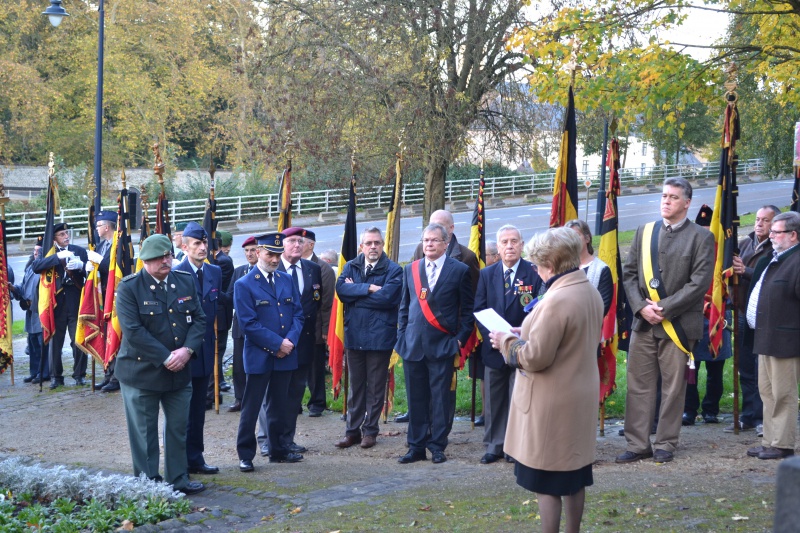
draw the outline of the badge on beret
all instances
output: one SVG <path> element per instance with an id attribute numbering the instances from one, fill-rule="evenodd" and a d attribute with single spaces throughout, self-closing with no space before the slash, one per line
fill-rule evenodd
<path id="1" fill-rule="evenodd" d="M 653 278 L 649 281 L 648 286 L 653 289 L 658 289 L 658 288 L 660 285 L 659 279 Z"/>
<path id="2" fill-rule="evenodd" d="M 420 290 L 419 299 L 421 300 L 425 300 L 427 296 L 428 289 L 426 288 L 421 288 Z"/>

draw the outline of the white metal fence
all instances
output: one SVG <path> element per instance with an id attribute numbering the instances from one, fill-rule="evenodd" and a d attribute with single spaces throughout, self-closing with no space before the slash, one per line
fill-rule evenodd
<path id="1" fill-rule="evenodd" d="M 693 180 L 716 180 L 719 172 L 719 162 L 703 164 L 666 165 L 636 169 L 620 169 L 621 186 L 625 188 L 659 183 L 670 177 L 682 177 Z M 277 218 L 278 210 L 278 194 L 217 198 L 217 221 L 238 221 Z M 551 193 L 555 173 L 541 173 L 485 178 L 485 197 L 505 197 Z M 315 213 L 346 210 L 348 201 L 348 189 L 331 189 L 316 191 L 294 191 L 292 195 L 293 215 L 307 215 Z M 43 233 L 45 211 L 24 213 L 9 213 L 6 218 L 6 235 L 9 240 L 32 239 Z M 172 223 L 202 219 L 206 198 L 188 200 L 170 201 L 170 216 Z M 391 200 L 392 185 L 361 188 L 357 190 L 359 208 L 387 207 Z M 446 181 L 445 193 L 447 201 L 476 199 L 479 181 L 477 177 L 469 180 Z M 86 227 L 86 208 L 62 209 L 58 221 L 67 222 L 80 231 Z M 403 185 L 402 200 L 404 205 L 422 204 L 425 186 L 421 183 L 411 183 Z M 761 173 L 763 159 L 740 160 L 737 176 L 744 177 Z M 590 178 L 597 187 L 600 177 L 599 171 L 578 173 L 579 184 Z M 103 209 L 116 210 L 116 205 L 109 205 Z M 151 222 L 155 211 L 151 208 Z"/>

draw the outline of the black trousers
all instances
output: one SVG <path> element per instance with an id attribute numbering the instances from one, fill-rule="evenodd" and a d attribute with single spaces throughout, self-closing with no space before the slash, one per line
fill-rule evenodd
<path id="1" fill-rule="evenodd" d="M 706 371 L 706 392 L 702 402 L 702 411 L 703 415 L 717 416 L 719 413 L 719 403 L 723 393 L 723 373 L 725 360 L 718 361 L 698 361 L 698 372 L 700 363 L 704 364 Z M 698 386 L 697 384 L 687 384 L 685 396 L 685 400 L 684 413 L 693 419 L 697 416 L 700 405 Z"/>
<path id="2" fill-rule="evenodd" d="M 246 382 L 246 375 L 244 370 L 243 361 L 244 337 L 238 338 L 234 337 L 233 342 L 232 376 L 235 400 L 242 401 Z"/>
<path id="3" fill-rule="evenodd" d="M 302 401 L 305 392 L 310 363 L 305 364 L 300 364 L 296 370 L 292 371 L 288 386 L 288 410 L 287 423 L 282 436 L 281 441 L 284 447 L 289 447 L 294 441 L 295 437 L 298 414 L 302 408 Z"/>
<path id="4" fill-rule="evenodd" d="M 745 343 L 746 317 L 744 313 L 740 313 L 738 318 L 739 322 L 739 334 L 736 340 L 739 351 L 739 366 L 738 366 L 742 397 L 742 407 L 740 421 L 745 424 L 755 426 L 763 422 L 763 405 L 758 386 L 758 354 L 753 353 L 752 339 Z"/>
<path id="5" fill-rule="evenodd" d="M 87 363 L 87 355 L 76 347 L 74 343 L 76 331 L 79 303 L 75 303 L 71 297 L 58 298 L 55 316 L 55 332 L 45 349 L 49 349 L 49 366 L 52 378 L 57 381 L 63 383 L 63 371 L 62 352 L 67 332 L 69 332 L 74 364 L 72 378 L 77 379 L 86 377 Z"/>
<path id="6" fill-rule="evenodd" d="M 326 346 L 323 342 L 322 344 L 315 344 L 311 363 L 308 368 L 308 375 L 307 379 L 310 396 L 307 406 L 310 413 L 322 413 L 326 408 L 326 389 L 325 378 L 327 357 Z"/>
<path id="7" fill-rule="evenodd" d="M 186 439 L 186 444 L 187 458 L 189 467 L 196 467 L 201 466 L 206 463 L 203 456 L 204 446 L 203 434 L 206 409 L 206 392 L 209 382 L 210 376 L 192 378 L 192 394 L 190 402 L 189 413 L 187 424 Z"/>
<path id="8" fill-rule="evenodd" d="M 454 372 L 453 357 L 449 356 L 444 358 L 436 359 L 425 358 L 420 361 L 404 361 L 407 393 L 409 400 L 409 424 L 407 438 L 409 450 L 422 453 L 426 448 L 432 451 L 444 451 L 448 442 L 448 437 L 452 423 L 450 414 L 455 408 L 451 405 L 453 396 L 450 389 Z"/>
<path id="9" fill-rule="evenodd" d="M 266 400 L 266 431 L 269 444 L 270 455 L 274 458 L 284 457 L 289 452 L 281 443 L 281 436 L 285 431 L 285 426 L 289 417 L 297 418 L 297 411 L 289 412 L 288 401 L 288 390 L 291 371 L 273 371 L 262 374 L 248 374 L 242 400 L 242 409 L 239 422 L 237 437 L 237 453 L 240 460 L 251 460 L 255 457 L 257 449 L 257 442 L 255 430 L 262 404 Z"/>

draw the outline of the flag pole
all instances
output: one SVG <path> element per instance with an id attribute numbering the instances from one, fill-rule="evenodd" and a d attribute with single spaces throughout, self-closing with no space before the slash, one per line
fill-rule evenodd
<path id="1" fill-rule="evenodd" d="M 94 200 L 96 195 L 96 185 L 92 185 L 89 189 L 88 194 L 90 202 L 90 206 L 89 209 L 90 213 L 88 221 L 87 246 L 90 250 L 95 251 L 97 243 L 95 239 L 95 219 L 96 213 Z M 91 391 L 92 393 L 96 392 L 96 361 L 94 357 L 90 357 L 92 362 L 91 373 Z M 97 264 L 95 268 L 100 267 Z"/>
<path id="2" fill-rule="evenodd" d="M 6 212 L 6 205 L 9 201 L 1 178 L 0 180 L 0 220 L 2 235 L 2 243 L 0 243 L 1 248 L 3 266 L 5 267 L 5 276 L 7 282 L 8 280 L 8 262 L 6 246 L 6 234 L 5 230 Z M 12 317 L 8 315 L 12 312 L 11 309 L 10 295 L 4 310 L 5 315 L 4 319 L 5 323 L 3 326 L 9 339 L 13 338 L 9 330 L 12 323 Z M 9 361 L 11 385 L 15 386 L 15 373 L 13 355 L 13 341 L 9 345 L 9 353 L 3 355 L 8 357 Z"/>
<path id="3" fill-rule="evenodd" d="M 215 177 L 216 167 L 213 161 L 213 154 L 209 166 L 210 181 L 209 200 L 209 206 L 211 225 L 211 232 L 208 236 L 208 240 L 211 241 L 209 247 L 209 252 L 214 255 L 216 246 L 215 217 Z M 218 329 L 218 318 L 215 314 L 213 327 L 214 335 L 214 408 L 217 415 L 220 415 L 220 389 L 219 360 Z M 215 257 L 212 257 L 211 263 L 215 265 Z"/>

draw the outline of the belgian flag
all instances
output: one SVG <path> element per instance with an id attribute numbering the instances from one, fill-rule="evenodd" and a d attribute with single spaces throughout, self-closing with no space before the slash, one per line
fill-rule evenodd
<path id="1" fill-rule="evenodd" d="M 573 89 L 570 85 L 568 96 L 568 103 L 566 111 L 564 129 L 562 135 L 558 167 L 555 177 L 550 222 L 549 227 L 562 227 L 567 221 L 578 218 L 578 192 L 576 154 L 576 121 Z"/>

